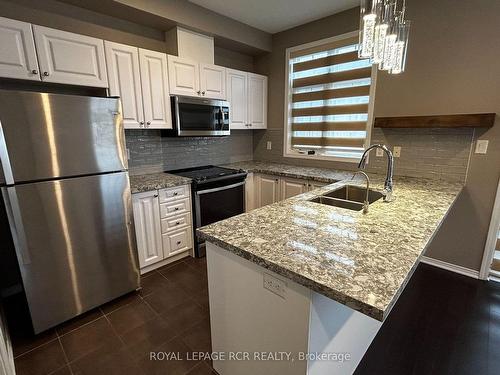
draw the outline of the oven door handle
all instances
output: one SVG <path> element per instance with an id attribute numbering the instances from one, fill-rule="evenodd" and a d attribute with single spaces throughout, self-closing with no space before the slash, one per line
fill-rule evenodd
<path id="1" fill-rule="evenodd" d="M 196 191 L 196 194 L 199 195 L 215 192 L 226 190 L 240 186 L 245 184 L 245 180 L 241 182 L 237 183 L 220 187 L 209 189 L 198 191 Z"/>

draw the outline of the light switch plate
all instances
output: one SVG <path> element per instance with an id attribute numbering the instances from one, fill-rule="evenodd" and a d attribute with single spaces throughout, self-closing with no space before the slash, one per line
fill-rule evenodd
<path id="1" fill-rule="evenodd" d="M 475 153 L 478 154 L 486 154 L 487 152 L 489 141 L 487 140 L 477 140 L 476 143 Z"/>
<path id="2" fill-rule="evenodd" d="M 376 156 L 378 157 L 382 157 L 384 153 L 384 152 L 381 148 L 377 148 L 376 151 Z"/>
<path id="3" fill-rule="evenodd" d="M 271 150 L 272 148 L 272 143 L 271 141 L 267 141 L 267 146 L 266 144 L 267 150 Z"/>
<path id="4" fill-rule="evenodd" d="M 127 148 L 126 147 L 127 160 L 130 160 L 130 150 Z"/>
<path id="5" fill-rule="evenodd" d="M 281 297 L 284 299 L 286 298 L 286 286 L 287 288 L 286 282 L 283 281 L 267 273 L 263 273 L 263 284 L 264 288 Z"/>
<path id="6" fill-rule="evenodd" d="M 393 156 L 397 158 L 401 156 L 401 146 L 394 146 L 393 151 Z"/>

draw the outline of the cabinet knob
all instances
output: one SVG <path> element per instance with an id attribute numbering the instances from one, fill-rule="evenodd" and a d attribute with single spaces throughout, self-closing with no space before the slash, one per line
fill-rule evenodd
<path id="1" fill-rule="evenodd" d="M 175 225 L 180 225 L 180 222 L 176 222 Z"/>
<path id="2" fill-rule="evenodd" d="M 31 72 L 31 73 L 36 75 L 37 73 L 38 75 L 38 71 L 35 69 L 34 68 Z"/>
<path id="3" fill-rule="evenodd" d="M 177 241 L 177 245 L 180 245 L 182 242 L 181 241 Z"/>
<path id="4" fill-rule="evenodd" d="M 199 91 L 198 89 L 197 94 L 200 95 L 201 93 L 200 89 Z"/>
<path id="5" fill-rule="evenodd" d="M 158 197 L 158 194 L 155 194 L 154 196 L 155 198 Z"/>
<path id="6" fill-rule="evenodd" d="M 152 124 L 151 123 L 150 121 L 146 121 L 148 122 L 146 123 L 148 126 Z"/>
<path id="7" fill-rule="evenodd" d="M 144 121 L 141 121 L 139 122 L 140 126 L 144 125 Z"/>
<path id="8" fill-rule="evenodd" d="M 202 95 L 205 95 L 205 91 L 202 91 Z"/>
<path id="9" fill-rule="evenodd" d="M 49 76 L 49 73 L 47 72 L 43 72 L 44 77 L 45 76 Z"/>
<path id="10" fill-rule="evenodd" d="M 179 207 L 177 207 L 176 206 L 175 211 L 178 211 L 179 209 Z"/>
<path id="11" fill-rule="evenodd" d="M 174 192 L 173 195 L 176 196 L 178 195 L 178 192 Z"/>

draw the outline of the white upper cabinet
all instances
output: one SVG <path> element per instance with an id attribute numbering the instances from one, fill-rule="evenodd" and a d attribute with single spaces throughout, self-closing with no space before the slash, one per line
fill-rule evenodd
<path id="1" fill-rule="evenodd" d="M 267 128 L 267 77 L 260 75 L 231 69 L 227 69 L 226 79 L 227 85 L 227 98 L 231 105 L 230 115 L 231 119 L 231 129 L 263 129 Z"/>
<path id="2" fill-rule="evenodd" d="M 108 87 L 103 40 L 86 36 L 40 26 L 33 24 L 33 30 L 42 80 L 48 82 L 98 87 Z"/>
<path id="3" fill-rule="evenodd" d="M 144 116 L 141 83 L 138 48 L 126 45 L 105 41 L 105 48 L 107 68 L 109 84 L 109 91 L 110 95 L 120 97 L 122 104 L 122 115 L 124 127 L 132 129 L 137 128 L 142 128 L 144 125 Z"/>
<path id="4" fill-rule="evenodd" d="M 210 64 L 199 63 L 189 59 L 169 55 L 168 59 L 170 94 L 177 95 L 199 97 L 203 97 L 215 99 L 226 99 L 226 69 L 222 67 Z"/>
<path id="5" fill-rule="evenodd" d="M 133 207 L 134 221 L 139 260 L 140 268 L 156 263 L 164 258 L 161 236 L 161 225 L 158 194 L 157 191 L 133 194 Z"/>
<path id="6" fill-rule="evenodd" d="M 267 78 L 268 77 L 251 73 L 248 73 L 248 122 L 253 129 L 263 129 L 267 128 Z"/>
<path id="7" fill-rule="evenodd" d="M 168 55 L 169 85 L 171 94 L 176 95 L 197 96 L 201 93 L 199 79 L 199 65 L 197 62 L 187 59 L 174 56 Z"/>
<path id="8" fill-rule="evenodd" d="M 139 49 L 140 66 L 140 70 L 142 86 L 145 124 L 146 128 L 167 129 L 172 128 L 171 112 L 169 91 L 167 65 L 167 55 L 160 52 Z"/>
<path id="9" fill-rule="evenodd" d="M 200 63 L 200 85 L 201 95 L 205 97 L 216 99 L 226 99 L 226 69 L 222 67 L 210 64 L 206 64 Z"/>
<path id="10" fill-rule="evenodd" d="M 227 76 L 226 80 L 227 84 L 227 99 L 230 103 L 231 106 L 230 111 L 230 125 L 231 129 L 248 129 L 247 114 L 247 81 L 248 73 L 231 69 L 227 69 Z"/>
<path id="11" fill-rule="evenodd" d="M 10 78 L 19 79 L 34 80 L 39 81 L 40 79 L 38 64 L 33 36 L 31 26 L 31 24 L 15 20 L 0 17 L 0 76 Z"/>

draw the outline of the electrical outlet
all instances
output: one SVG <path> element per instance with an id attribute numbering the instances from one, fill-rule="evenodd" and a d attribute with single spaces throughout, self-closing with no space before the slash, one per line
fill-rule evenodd
<path id="1" fill-rule="evenodd" d="M 378 157 L 382 157 L 384 155 L 384 151 L 382 149 L 378 148 L 376 150 L 376 156 Z"/>
<path id="2" fill-rule="evenodd" d="M 283 281 L 269 274 L 265 273 L 263 275 L 263 284 L 264 288 L 281 297 L 284 299 L 286 298 L 286 282 Z"/>
<path id="3" fill-rule="evenodd" d="M 272 148 L 272 143 L 271 141 L 267 141 L 267 146 L 266 144 L 267 150 L 271 150 Z"/>
<path id="4" fill-rule="evenodd" d="M 130 151 L 127 147 L 126 152 L 127 156 L 127 160 L 130 160 Z"/>
<path id="5" fill-rule="evenodd" d="M 475 153 L 478 154 L 486 154 L 487 152 L 489 141 L 487 140 L 477 140 L 476 143 Z"/>
<path id="6" fill-rule="evenodd" d="M 394 146 L 393 151 L 393 156 L 397 158 L 400 157 L 401 153 L 401 146 Z"/>

